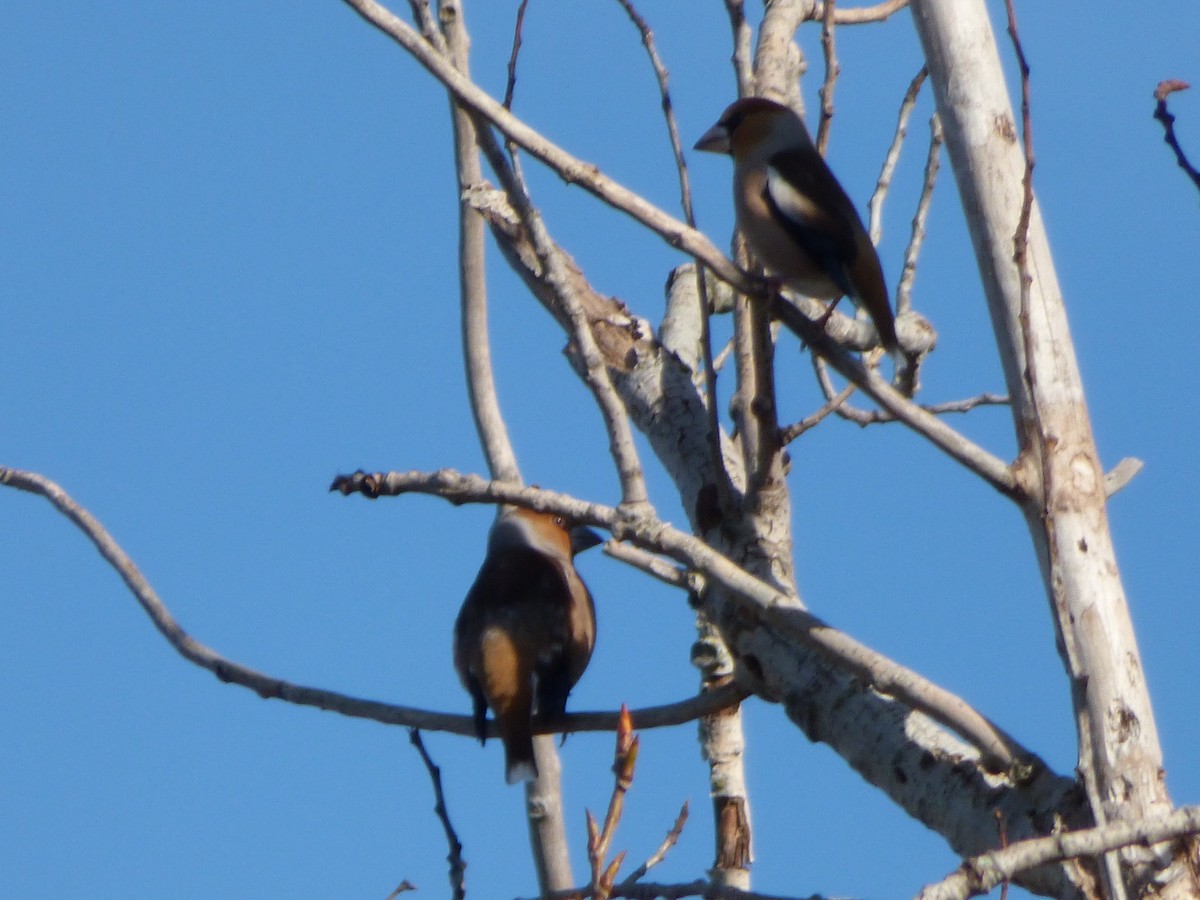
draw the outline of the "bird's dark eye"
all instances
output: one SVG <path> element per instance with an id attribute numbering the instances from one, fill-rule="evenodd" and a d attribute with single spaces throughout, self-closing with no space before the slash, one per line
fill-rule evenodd
<path id="1" fill-rule="evenodd" d="M 553 520 L 555 524 L 561 528 L 566 528 L 566 522 L 564 517 L 560 515 L 556 515 Z"/>

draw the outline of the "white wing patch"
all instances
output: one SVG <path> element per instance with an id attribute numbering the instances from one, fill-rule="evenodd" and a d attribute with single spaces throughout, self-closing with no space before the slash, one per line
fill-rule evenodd
<path id="1" fill-rule="evenodd" d="M 827 214 L 807 195 L 795 187 L 772 165 L 767 165 L 767 193 L 779 212 L 801 227 L 812 228 L 814 220 Z"/>

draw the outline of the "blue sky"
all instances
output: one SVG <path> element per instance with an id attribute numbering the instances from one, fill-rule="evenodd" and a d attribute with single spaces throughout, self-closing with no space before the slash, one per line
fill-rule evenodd
<path id="1" fill-rule="evenodd" d="M 465 713 L 469 704 L 450 667 L 449 628 L 479 562 L 491 511 L 418 497 L 370 503 L 325 492 L 333 475 L 355 469 L 482 468 L 458 362 L 455 202 L 445 95 L 407 56 L 335 1 L 216 3 L 11 5 L 0 30 L 0 464 L 44 472 L 91 510 L 135 559 L 186 629 L 230 658 L 289 680 L 378 699 Z M 89 544 L 42 500 L 0 493 L 3 711 L 0 894 L 17 897 L 383 897 L 406 877 L 432 897 L 445 892 L 445 851 L 425 774 L 403 731 L 259 699 L 186 663 L 170 649 Z M 1193 567 L 1198 545 L 1194 333 L 1200 207 L 1151 118 L 1153 86 L 1167 76 L 1200 82 L 1200 20 L 1186 0 L 1141 7 L 1134 22 L 1061 4 L 1017 5 L 1033 72 L 1038 184 L 1104 465 L 1137 455 L 1147 468 L 1109 507 L 1114 535 L 1155 705 L 1173 800 L 1200 802 L 1200 664 Z M 792 446 L 797 573 L 805 601 L 824 618 L 964 696 L 1064 773 L 1075 764 L 1068 694 L 1027 535 L 1017 510 L 908 432 L 829 421 Z M 774 706 L 753 699 L 745 707 L 758 890 L 797 895 L 906 896 L 955 866 L 953 854 L 821 746 L 810 745 Z M 615 3 L 533 4 L 528 13 L 515 110 L 562 145 L 672 211 L 679 201 L 655 88 L 637 36 Z M 494 351 L 500 394 L 526 480 L 611 504 L 619 497 L 598 417 L 561 356 L 562 336 L 491 252 Z M 691 615 L 682 597 L 593 552 L 580 565 L 598 600 L 601 633 L 594 663 L 571 698 L 576 710 L 668 702 L 694 692 Z M 913 300 L 941 334 L 923 379 L 930 402 L 1003 388 L 953 182 L 945 165 Z M 864 206 L 892 131 L 897 103 L 921 59 L 905 12 L 880 27 L 839 30 L 842 69 L 830 159 L 852 196 Z M 518 789 L 503 785 L 499 747 L 431 733 L 426 743 L 443 770 L 475 897 L 535 894 Z M 549 226 L 599 287 L 657 322 L 666 273 L 684 259 L 652 235 L 529 164 Z M 657 880 L 691 880 L 712 861 L 706 775 L 691 727 L 645 733 L 639 773 L 617 841 L 637 861 L 653 851 L 685 798 L 694 816 Z M 694 141 L 734 95 L 721 4 L 642 3 L 668 67 L 682 134 Z M 578 734 L 563 749 L 577 877 L 584 880 L 583 810 L 606 804 L 611 738 Z M 917 193 L 932 100 L 923 95 L 885 217 L 884 268 L 894 285 Z M 477 80 L 501 94 L 515 2 L 468 8 Z M 701 227 L 724 246 L 731 223 L 726 160 L 690 158 Z M 787 335 L 779 349 L 781 415 L 795 420 L 820 405 L 805 358 Z M 1004 457 L 1013 449 L 1008 412 L 990 408 L 953 423 Z M 1173 97 L 1181 140 L 1200 159 L 1200 93 Z M 651 492 L 665 519 L 684 521 L 664 475 L 651 471 Z M 801 39 L 817 73 L 820 47 L 811 27 Z M 806 78 L 804 96 L 814 107 L 818 78 Z"/>

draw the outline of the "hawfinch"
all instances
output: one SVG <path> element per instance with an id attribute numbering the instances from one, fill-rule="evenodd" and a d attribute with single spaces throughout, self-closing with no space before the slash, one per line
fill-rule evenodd
<path id="1" fill-rule="evenodd" d="M 834 300 L 847 295 L 871 316 L 884 348 L 897 356 L 899 348 L 894 319 L 878 256 L 851 200 L 816 149 L 802 120 L 788 107 L 763 98 L 743 98 L 728 107 L 715 125 L 694 145 L 697 150 L 728 154 L 734 159 L 734 196 L 737 224 L 748 245 L 768 273 L 801 294 L 823 300 Z"/>
<path id="2" fill-rule="evenodd" d="M 573 556 L 603 540 L 587 527 L 569 525 L 560 515 L 505 506 L 489 532 L 486 558 L 462 605 L 454 629 L 454 664 L 463 685 L 472 696 L 475 730 L 482 744 L 487 737 L 486 709 L 492 708 L 505 750 L 508 784 L 537 778 L 532 739 L 533 712 L 550 719 L 563 715 L 568 694 L 581 677 L 591 657 L 595 639 L 595 611 L 591 595 L 574 567 Z"/>

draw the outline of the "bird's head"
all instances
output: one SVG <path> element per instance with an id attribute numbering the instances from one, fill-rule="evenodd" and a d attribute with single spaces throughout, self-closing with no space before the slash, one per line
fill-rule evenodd
<path id="1" fill-rule="evenodd" d="M 782 149 L 811 144 L 811 139 L 801 119 L 788 107 L 766 98 L 748 97 L 736 101 L 725 110 L 716 124 L 705 133 L 694 146 L 696 150 L 730 155 L 739 161 L 761 154 L 772 155 Z"/>
<path id="2" fill-rule="evenodd" d="M 570 559 L 575 555 L 603 542 L 603 538 L 590 528 L 573 522 L 561 515 L 513 506 L 504 506 L 490 531 L 488 545 L 489 553 L 514 547 L 529 547 L 562 559 Z"/>

